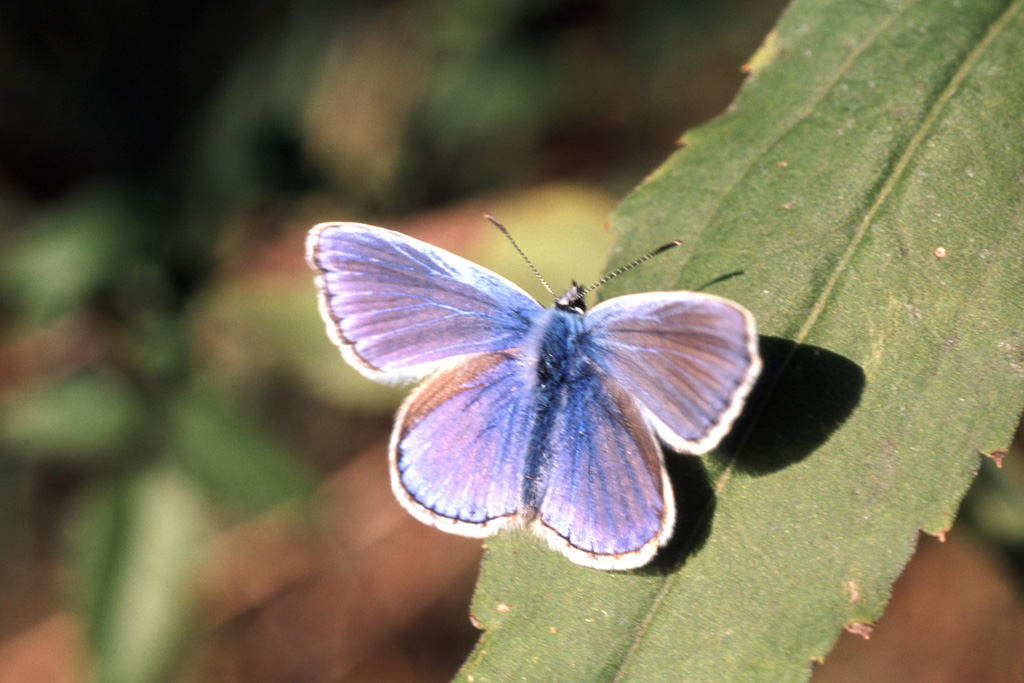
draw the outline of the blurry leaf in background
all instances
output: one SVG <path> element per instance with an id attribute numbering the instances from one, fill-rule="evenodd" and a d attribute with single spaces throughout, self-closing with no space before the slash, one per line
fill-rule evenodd
<path id="1" fill-rule="evenodd" d="M 147 417 L 133 393 L 115 374 L 96 372 L 83 372 L 73 376 L 5 398 L 0 404 L 0 443 L 13 455 L 27 462 L 90 465 L 124 456 L 127 445 L 139 436 L 138 431 Z"/>
<path id="2" fill-rule="evenodd" d="M 210 389 L 197 386 L 186 389 L 172 400 L 172 432 L 168 448 L 172 459 L 178 463 L 182 471 L 207 488 L 210 498 L 239 505 L 250 514 L 262 512 L 273 506 L 304 499 L 311 489 L 311 474 L 303 469 L 298 457 L 264 426 L 233 404 L 236 399 L 220 395 Z"/>
<path id="3" fill-rule="evenodd" d="M 35 324 L 45 324 L 84 305 L 94 296 L 122 280 L 152 227 L 137 202 L 137 198 L 112 186 L 101 186 L 81 190 L 39 213 L 26 228 L 15 245 L 0 255 L 0 282 L 28 321 Z"/>
<path id="4" fill-rule="evenodd" d="M 289 4 L 288 15 L 254 38 L 223 77 L 223 82 L 197 117 L 197 126 L 189 141 L 188 154 L 181 159 L 183 178 L 194 198 L 202 198 L 202 211 L 233 211 L 283 202 L 287 197 L 316 188 L 323 173 L 307 150 L 309 100 L 323 76 L 325 62 L 330 64 L 328 50 L 332 40 L 346 40 L 357 29 L 359 22 L 347 16 L 355 9 L 345 3 L 306 2 Z M 332 128 L 353 131 L 364 137 L 368 133 L 349 119 L 344 107 L 333 112 L 329 120 Z"/>
<path id="5" fill-rule="evenodd" d="M 384 201 L 395 191 L 406 138 L 415 103 L 423 97 L 431 64 L 414 34 L 420 27 L 410 24 L 397 4 L 365 19 L 360 29 L 338 30 L 305 112 L 303 145 L 306 158 L 342 186 L 346 193 L 365 196 L 374 201 Z"/>
<path id="6" fill-rule="evenodd" d="M 172 467 L 157 466 L 134 476 L 117 479 L 93 489 L 77 511 L 75 524 L 70 528 L 74 570 L 72 591 L 87 625 L 87 635 L 93 653 L 95 681 L 149 683 L 164 680 L 175 665 L 192 620 L 195 572 L 210 523 L 199 492 Z"/>
<path id="7" fill-rule="evenodd" d="M 0 497 L 0 556 L 6 556 L 9 563 L 15 559 L 7 550 L 8 545 L 13 539 L 26 531 L 23 526 L 25 509 L 29 506 L 31 487 L 31 479 L 28 466 L 24 463 L 9 457 L 0 457 L 0 489 L 3 493 Z M 0 560 L 0 568 L 3 568 L 4 562 Z"/>
<path id="8" fill-rule="evenodd" d="M 225 381 L 247 383 L 258 381 L 270 372 L 278 371 L 300 384 L 309 394 L 347 408 L 390 410 L 400 401 L 406 389 L 370 381 L 349 366 L 326 335 L 323 321 L 318 312 L 312 272 L 306 272 L 304 261 L 299 261 L 300 267 L 294 277 L 285 282 L 280 279 L 267 281 L 248 276 L 224 282 L 210 291 L 197 308 L 197 324 L 213 360 L 209 372 Z M 302 257 L 302 235 L 297 235 L 294 244 L 297 261 Z"/>

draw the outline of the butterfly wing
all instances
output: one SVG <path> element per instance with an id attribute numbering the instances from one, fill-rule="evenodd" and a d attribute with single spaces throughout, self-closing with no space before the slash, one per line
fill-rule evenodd
<path id="1" fill-rule="evenodd" d="M 348 362 L 373 379 L 402 380 L 422 377 L 450 358 L 511 348 L 521 343 L 533 318 L 544 309 L 520 288 L 496 274 L 445 251 L 393 231 L 354 223 L 334 223 L 315 226 L 307 237 L 307 260 L 319 273 L 317 279 L 321 313 L 326 322 L 329 336 L 337 344 Z"/>
<path id="2" fill-rule="evenodd" d="M 467 357 L 436 372 L 409 396 L 398 414 L 390 448 L 392 488 L 402 505 L 419 520 L 448 532 L 477 537 L 488 535 L 503 527 L 521 524 L 526 513 L 523 496 L 528 451 L 536 413 L 521 359 L 511 352 L 497 352 Z"/>
<path id="3" fill-rule="evenodd" d="M 638 404 L 603 372 L 591 364 L 568 383 L 562 410 L 558 412 L 551 430 L 550 455 L 543 484 L 544 494 L 534 529 L 576 563 L 601 569 L 629 569 L 646 564 L 671 534 L 675 519 L 675 506 L 671 487 L 662 460 L 662 451 Z"/>
<path id="4" fill-rule="evenodd" d="M 613 298 L 596 306 L 584 319 L 591 336 L 591 355 L 615 383 L 640 403 L 663 441 L 675 450 L 698 454 L 712 449 L 729 429 L 740 411 L 761 367 L 754 321 L 750 313 L 734 302 L 711 295 L 693 292 L 655 292 Z"/>

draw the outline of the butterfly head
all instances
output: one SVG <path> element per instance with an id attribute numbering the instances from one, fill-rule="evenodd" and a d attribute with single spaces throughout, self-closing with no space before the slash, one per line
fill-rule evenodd
<path id="1" fill-rule="evenodd" d="M 561 310 L 574 312 L 580 314 L 585 313 L 586 309 L 584 298 L 587 290 L 573 280 L 572 286 L 556 299 L 555 303 L 555 307 Z"/>

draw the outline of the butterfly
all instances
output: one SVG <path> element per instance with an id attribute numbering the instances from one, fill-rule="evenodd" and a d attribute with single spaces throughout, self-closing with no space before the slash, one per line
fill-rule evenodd
<path id="1" fill-rule="evenodd" d="M 399 501 L 414 517 L 443 531 L 480 538 L 506 528 L 528 527 L 575 563 L 600 569 L 623 570 L 645 565 L 672 534 L 676 506 L 659 441 L 678 453 L 700 454 L 714 448 L 736 419 L 761 368 L 754 319 L 745 308 L 721 297 L 689 291 L 639 293 L 609 299 L 586 312 L 583 289 L 575 284 L 548 309 L 507 279 L 446 251 L 394 231 L 356 223 L 326 223 L 315 226 L 306 238 L 307 261 L 316 272 L 320 314 L 344 358 L 367 377 L 383 382 L 420 381 L 398 410 L 389 446 L 391 487 Z"/>

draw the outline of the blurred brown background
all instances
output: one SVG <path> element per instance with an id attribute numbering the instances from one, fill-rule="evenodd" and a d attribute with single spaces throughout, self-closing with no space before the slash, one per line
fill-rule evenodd
<path id="1" fill-rule="evenodd" d="M 613 237 L 601 226 L 612 207 L 670 153 L 682 132 L 724 111 L 742 82 L 741 68 L 784 8 L 780 0 L 623 1 L 545 0 L 346 2 L 319 0 L 185 2 L 16 2 L 0 11 L 0 681 L 162 680 L 204 681 L 447 681 L 478 638 L 468 608 L 481 553 L 481 542 L 442 534 L 411 519 L 392 498 L 387 478 L 386 442 L 401 389 L 376 387 L 348 369 L 324 333 L 303 251 L 304 232 L 320 220 L 356 220 L 399 229 L 478 261 L 547 299 L 522 262 L 481 216 L 488 211 L 506 223 L 554 288 L 598 278 Z M 821 681 L 1024 680 L 1024 619 L 1020 587 L 1024 533 L 1020 454 L 1014 451 L 999 470 L 988 461 L 946 543 L 925 537 L 870 640 L 847 632 L 814 678 Z"/>

